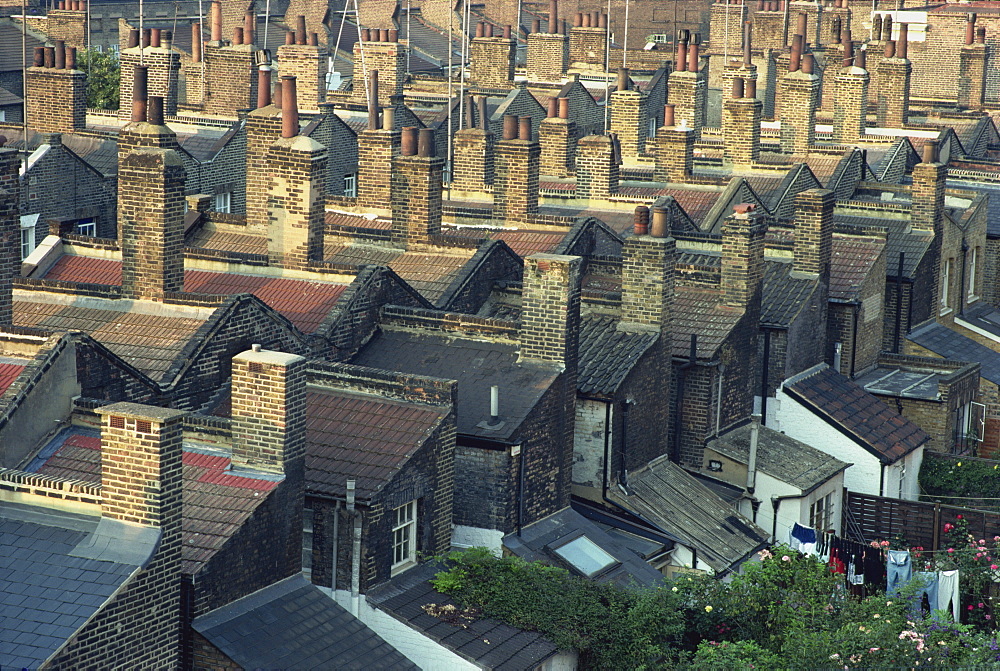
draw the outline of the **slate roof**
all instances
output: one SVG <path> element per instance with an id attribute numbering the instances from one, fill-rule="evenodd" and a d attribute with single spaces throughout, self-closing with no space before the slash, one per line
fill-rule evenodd
<path id="1" fill-rule="evenodd" d="M 521 424 L 561 372 L 558 366 L 532 363 L 518 363 L 516 345 L 508 343 L 499 343 L 460 337 L 452 334 L 438 334 L 385 329 L 360 351 L 351 363 L 380 369 L 458 380 L 457 429 L 459 433 L 497 440 L 506 440 L 515 435 Z M 490 385 L 499 385 L 501 427 L 494 429 L 478 426 L 490 422 Z"/>
<path id="2" fill-rule="evenodd" d="M 887 250 L 887 276 L 893 277 L 897 274 L 899 253 L 904 252 L 904 278 L 913 278 L 917 266 L 930 246 L 933 236 L 927 233 L 920 233 L 909 231 L 910 224 L 909 219 L 896 219 L 888 217 L 883 218 L 851 215 L 842 215 L 834 213 L 834 223 L 870 227 L 884 227 L 888 229 Z"/>
<path id="3" fill-rule="evenodd" d="M 979 301 L 965 308 L 964 312 L 955 318 L 969 323 L 996 336 L 1000 336 L 1000 312 L 994 307 L 982 301 Z"/>
<path id="4" fill-rule="evenodd" d="M 446 225 L 444 227 L 449 235 L 473 238 L 483 238 L 503 240 L 515 253 L 522 257 L 528 256 L 535 253 L 551 253 L 563 240 L 566 234 L 562 232 L 490 228 L 486 229 L 474 227 L 451 228 Z"/>
<path id="5" fill-rule="evenodd" d="M 504 537 L 502 542 L 506 550 L 528 561 L 541 561 L 547 564 L 561 566 L 573 572 L 572 566 L 564 563 L 550 550 L 583 535 L 617 560 L 617 564 L 593 578 L 596 582 L 617 584 L 626 587 L 632 585 L 654 586 L 663 581 L 663 575 L 633 551 L 623 545 L 596 524 L 571 508 L 566 508 L 521 529 L 520 533 L 510 534 Z"/>
<path id="6" fill-rule="evenodd" d="M 681 467 L 665 458 L 661 458 L 638 470 L 629 474 L 628 487 L 630 494 L 625 494 L 616 488 L 608 489 L 608 496 L 614 502 L 652 522 L 663 531 L 697 550 L 698 557 L 721 574 L 735 568 L 768 541 L 768 533 L 751 522 Z"/>
<path id="7" fill-rule="evenodd" d="M 535 668 L 559 652 L 557 648 L 539 633 L 515 628 L 492 619 L 475 617 L 452 624 L 425 612 L 423 607 L 429 605 L 456 605 L 449 597 L 434 590 L 429 581 L 442 567 L 429 564 L 423 564 L 407 571 L 389 581 L 370 590 L 366 596 L 370 603 L 464 658 L 484 668 L 499 671 L 521 671 Z"/>
<path id="8" fill-rule="evenodd" d="M 313 333 L 330 313 L 347 286 L 343 284 L 266 276 L 257 276 L 232 273 L 186 270 L 184 276 L 184 291 L 196 293 L 222 295 L 250 293 L 287 318 L 304 333 Z M 121 285 L 121 261 L 110 259 L 63 255 L 45 275 L 45 279 L 112 285 Z"/>
<path id="9" fill-rule="evenodd" d="M 790 277 L 792 266 L 791 259 L 781 260 L 768 258 L 765 262 L 760 322 L 767 326 L 788 327 L 819 285 L 816 279 Z"/>
<path id="10" fill-rule="evenodd" d="M 231 458 L 223 451 L 185 441 L 182 458 L 184 483 L 182 536 L 183 540 L 181 568 L 185 574 L 193 575 L 208 562 L 278 484 L 281 476 L 266 475 L 247 470 L 232 470 Z M 58 434 L 27 467 L 27 471 L 97 483 L 101 482 L 101 440 L 99 430 L 69 426 Z"/>
<path id="11" fill-rule="evenodd" d="M 579 368 L 577 386 L 579 393 L 590 395 L 612 395 L 642 357 L 659 338 L 659 333 L 650 331 L 622 331 L 617 328 L 619 320 L 613 317 L 595 314 L 582 316 L 579 337 Z"/>
<path id="12" fill-rule="evenodd" d="M 307 396 L 307 419 L 306 486 L 309 491 L 336 496 L 344 496 L 346 480 L 356 479 L 357 496 L 367 501 L 395 476 L 438 427 L 448 412 L 443 409 L 338 390 L 310 387 Z"/>
<path id="13" fill-rule="evenodd" d="M 3 544 L 0 558 L 0 667 L 14 669 L 39 667 L 94 615 L 152 554 L 159 531 L 143 529 L 133 538 L 137 531 L 128 525 L 96 516 L 74 514 L 38 506 L 0 502 L 0 538 Z M 112 537 L 112 542 L 103 555 L 85 547 L 98 535 Z"/>
<path id="14" fill-rule="evenodd" d="M 939 400 L 939 381 L 946 376 L 950 373 L 938 372 L 928 372 L 924 370 L 908 370 L 903 368 L 877 366 L 864 374 L 855 377 L 855 381 L 866 389 L 869 393 L 927 400 Z"/>
<path id="15" fill-rule="evenodd" d="M 853 301 L 859 298 L 862 284 L 886 246 L 883 238 L 844 236 L 835 234 L 832 241 L 829 295 L 830 300 Z M 876 281 L 885 281 L 880 278 Z"/>
<path id="16" fill-rule="evenodd" d="M 987 208 L 987 231 L 988 235 L 996 237 L 1000 236 L 1000 185 L 990 185 L 958 180 L 948 179 L 948 186 L 957 186 L 963 189 L 974 191 L 989 196 Z M 977 170 L 982 170 L 981 166 L 977 166 L 970 169 Z M 1000 171 L 1000 166 L 995 166 L 996 171 Z"/>
<path id="17" fill-rule="evenodd" d="M 758 434 L 757 466 L 760 471 L 806 492 L 826 482 L 851 465 L 797 440 L 766 426 L 761 426 Z M 740 463 L 747 464 L 749 456 L 751 436 L 751 425 L 745 425 L 726 433 L 709 442 L 707 447 Z"/>
<path id="18" fill-rule="evenodd" d="M 692 332 L 697 334 L 697 357 L 706 359 L 711 358 L 728 336 L 743 315 L 742 311 L 719 306 L 722 291 L 703 287 L 675 286 L 675 298 L 672 329 L 673 343 L 673 355 L 687 358 L 690 353 L 690 341 Z"/>
<path id="19" fill-rule="evenodd" d="M 980 376 L 1000 386 L 1000 353 L 964 335 L 936 322 L 929 322 L 915 329 L 908 335 L 908 339 L 917 344 L 944 358 L 962 361 L 977 362 L 981 364 Z"/>
<path id="20" fill-rule="evenodd" d="M 23 102 L 23 99 L 5 88 L 0 87 L 0 106 L 19 105 Z"/>
<path id="21" fill-rule="evenodd" d="M 25 364 L 4 362 L 0 362 L 0 396 L 2 396 L 10 386 L 17 378 L 25 368 Z"/>
<path id="22" fill-rule="evenodd" d="M 930 437 L 920 427 L 890 408 L 883 402 L 865 391 L 860 385 L 822 363 L 788 379 L 783 386 L 785 392 L 875 456 L 883 463 L 892 464 L 927 442 Z"/>
<path id="23" fill-rule="evenodd" d="M 475 254 L 476 249 L 449 249 L 448 253 L 436 252 L 408 251 L 370 244 L 334 242 L 329 237 L 324 249 L 327 262 L 339 264 L 356 265 L 371 264 L 388 266 L 423 296 L 433 303 L 439 300 L 471 257 Z"/>
<path id="24" fill-rule="evenodd" d="M 192 317 L 169 316 L 157 314 L 145 314 L 137 310 L 123 311 L 117 301 L 93 299 L 97 305 L 107 305 L 107 310 L 96 307 L 85 307 L 45 301 L 35 297 L 14 296 L 14 325 L 50 330 L 84 331 L 124 360 L 158 381 L 162 379 L 172 363 L 206 320 L 198 315 L 202 310 L 192 310 Z M 130 305 L 135 308 L 137 300 Z"/>
<path id="25" fill-rule="evenodd" d="M 22 28 L 9 20 L 0 24 L 0 72 L 16 71 L 20 72 L 25 65 L 29 67 L 33 64 L 34 47 L 44 46 L 44 43 L 35 38 L 30 29 L 24 36 L 24 48 L 22 52 Z"/>
<path id="26" fill-rule="evenodd" d="M 301 574 L 297 574 L 197 618 L 191 623 L 194 629 L 241 667 L 251 669 L 392 669 L 409 670 L 418 668 L 359 620 L 305 579 Z"/>

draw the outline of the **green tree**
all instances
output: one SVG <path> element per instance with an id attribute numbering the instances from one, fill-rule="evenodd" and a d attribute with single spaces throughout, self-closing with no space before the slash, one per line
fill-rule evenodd
<path id="1" fill-rule="evenodd" d="M 86 104 L 88 108 L 115 110 L 119 109 L 119 94 L 120 66 L 117 54 L 111 51 L 101 52 L 91 49 L 79 50 L 77 57 L 77 69 L 87 72 L 87 99 Z"/>

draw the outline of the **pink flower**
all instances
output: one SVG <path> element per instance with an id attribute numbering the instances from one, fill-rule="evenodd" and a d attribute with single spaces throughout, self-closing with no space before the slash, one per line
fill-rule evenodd
<path id="1" fill-rule="evenodd" d="M 980 602 L 977 606 L 979 608 L 984 608 L 984 603 Z"/>
<path id="2" fill-rule="evenodd" d="M 791 560 L 791 558 L 787 555 L 783 555 L 785 556 L 782 556 L 781 560 L 785 562 L 790 562 Z"/>
<path id="3" fill-rule="evenodd" d="M 954 548 L 948 548 L 947 551 L 949 553 L 954 553 Z"/>
<path id="4" fill-rule="evenodd" d="M 890 545 L 889 541 L 885 540 L 884 540 L 880 542 L 880 545 L 883 547 L 887 547 Z"/>
<path id="5" fill-rule="evenodd" d="M 953 524 L 947 522 L 944 526 L 944 530 L 946 533 L 951 531 L 955 528 Z"/>
<path id="6" fill-rule="evenodd" d="M 988 614 L 984 616 L 986 618 L 984 619 L 990 620 L 992 619 L 991 615 Z"/>
<path id="7" fill-rule="evenodd" d="M 974 609 L 974 606 L 970 604 L 967 608 L 970 612 L 971 611 Z"/>
<path id="8" fill-rule="evenodd" d="M 963 519 L 963 515 L 960 514 L 956 516 L 956 519 L 961 520 Z"/>

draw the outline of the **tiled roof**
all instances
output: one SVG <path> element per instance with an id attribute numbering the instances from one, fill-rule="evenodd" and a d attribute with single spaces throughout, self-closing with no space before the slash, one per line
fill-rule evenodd
<path id="1" fill-rule="evenodd" d="M 78 550 L 92 540 L 100 525 L 106 530 L 116 527 L 97 516 L 73 514 L 37 506 L 0 502 L 0 537 L 2 544 L 0 555 L 0 667 L 5 669 L 38 668 L 83 626 L 129 578 L 138 566 L 123 558 L 104 556 L 100 559 L 87 556 Z M 112 540 L 123 545 L 131 545 L 118 534 Z"/>
<path id="2" fill-rule="evenodd" d="M 231 471 L 231 458 L 218 450 L 202 449 L 186 442 L 182 459 L 184 484 L 182 570 L 187 574 L 194 574 L 216 553 L 279 483 L 274 477 L 262 477 L 249 470 Z M 93 482 L 101 481 L 101 439 L 97 430 L 71 427 L 58 434 L 27 469 L 43 474 Z"/>
<path id="3" fill-rule="evenodd" d="M 313 333 L 330 313 L 347 285 L 315 281 L 203 271 L 186 270 L 184 290 L 189 292 L 220 295 L 253 294 L 288 319 L 304 333 Z M 116 285 L 121 285 L 121 261 L 79 256 L 62 256 L 46 274 L 45 279 Z"/>
<path id="4" fill-rule="evenodd" d="M 214 230 L 206 230 L 202 228 L 193 235 L 189 243 L 192 247 L 247 254 L 268 254 L 268 241 L 266 236 Z"/>
<path id="5" fill-rule="evenodd" d="M 29 32 L 24 34 L 20 26 L 8 21 L 0 25 L 0 72 L 21 71 L 24 66 L 30 67 L 33 62 L 34 47 L 45 46 Z"/>
<path id="6" fill-rule="evenodd" d="M 881 238 L 843 236 L 834 234 L 832 244 L 829 296 L 831 300 L 839 300 L 848 301 L 857 299 L 862 284 L 885 247 L 885 241 Z"/>
<path id="7" fill-rule="evenodd" d="M 472 257 L 476 250 L 455 250 L 448 253 L 431 253 L 419 251 L 406 251 L 373 245 L 354 243 L 332 243 L 328 241 L 324 251 L 328 262 L 340 264 L 356 265 L 369 264 L 388 266 L 429 301 L 434 302 L 440 299 L 467 261 Z"/>
<path id="8" fill-rule="evenodd" d="M 367 500 L 394 477 L 439 425 L 445 413 L 439 409 L 338 390 L 311 387 L 307 395 L 307 433 L 306 486 L 309 491 L 343 496 L 347 479 L 355 479 L 359 498 Z"/>
<path id="9" fill-rule="evenodd" d="M 10 386 L 17 378 L 25 368 L 25 364 L 5 363 L 0 363 L 0 396 L 2 396 Z"/>
<path id="10" fill-rule="evenodd" d="M 391 329 L 385 329 L 362 349 L 352 363 L 371 367 L 456 380 L 458 384 L 457 429 L 461 433 L 499 440 L 506 440 L 515 434 L 524 420 L 559 374 L 558 366 L 519 362 L 515 345 L 463 338 L 450 334 L 437 334 Z M 479 426 L 490 422 L 490 385 L 499 386 L 501 428 L 492 429 Z"/>
<path id="11" fill-rule="evenodd" d="M 865 391 L 863 387 L 823 363 L 785 381 L 784 388 L 787 393 L 809 407 L 812 412 L 824 419 L 885 463 L 894 463 L 928 441 L 929 437 L 920 427 L 890 408 L 880 400 Z"/>
<path id="12" fill-rule="evenodd" d="M 672 328 L 673 342 L 673 355 L 687 358 L 690 353 L 690 341 L 692 332 L 697 334 L 698 358 L 711 358 L 743 315 L 742 311 L 720 307 L 721 292 L 715 289 L 675 286 L 675 299 Z"/>
<path id="13" fill-rule="evenodd" d="M 806 444 L 768 427 L 760 426 L 757 449 L 757 468 L 762 472 L 804 491 L 826 482 L 850 465 Z M 746 425 L 728 432 L 709 442 L 707 447 L 744 464 L 749 460 L 751 425 Z"/>
<path id="14" fill-rule="evenodd" d="M 368 592 L 366 599 L 376 607 L 393 615 L 414 629 L 463 657 L 474 660 L 480 668 L 502 671 L 519 671 L 536 668 L 559 651 L 539 633 L 512 627 L 496 620 L 472 616 L 459 623 L 453 624 L 426 612 L 423 606 L 458 606 L 446 595 L 435 591 L 429 581 L 442 567 L 425 564 L 409 570 Z"/>
<path id="15" fill-rule="evenodd" d="M 5 88 L 0 87 L 0 106 L 18 105 L 22 103 L 23 99 Z"/>
<path id="16" fill-rule="evenodd" d="M 806 301 L 810 299 L 818 284 L 814 279 L 789 277 L 793 266 L 791 260 L 766 259 L 765 265 L 760 322 L 772 326 L 788 326 L 799 312 Z"/>
<path id="17" fill-rule="evenodd" d="M 74 306 L 15 297 L 14 308 L 14 325 L 54 330 L 84 331 L 124 360 L 141 370 L 155 380 L 161 379 L 172 363 L 205 320 L 197 317 L 178 317 L 117 310 Z M 111 308 L 116 302 L 106 301 Z"/>
<path id="18" fill-rule="evenodd" d="M 590 395 L 595 394 L 612 395 L 645 353 L 658 339 L 659 333 L 647 331 L 631 332 L 617 330 L 618 320 L 610 316 L 598 315 L 588 315 L 581 319 L 579 339 L 579 370 L 577 384 L 579 393 Z"/>
<path id="19" fill-rule="evenodd" d="M 181 147 L 199 162 L 211 161 L 232 137 L 242 123 L 236 120 L 230 128 L 222 128 L 211 126 L 203 126 L 185 125 L 176 129 L 177 140 Z"/>
<path id="20" fill-rule="evenodd" d="M 930 322 L 910 332 L 908 336 L 909 340 L 944 358 L 961 361 L 981 363 L 980 376 L 1000 386 L 1000 354 L 992 349 L 937 322 Z"/>
<path id="21" fill-rule="evenodd" d="M 65 146 L 96 170 L 106 177 L 117 175 L 118 161 L 117 142 L 113 138 L 74 134 L 63 134 L 62 141 Z"/>
<path id="22" fill-rule="evenodd" d="M 369 628 L 302 576 L 297 574 L 195 619 L 192 627 L 242 668 L 363 670 L 368 669 L 414 669 L 418 668 Z"/>
<path id="23" fill-rule="evenodd" d="M 768 541 L 768 533 L 746 518 L 679 466 L 664 458 L 660 459 L 628 475 L 630 494 L 624 494 L 617 488 L 608 489 L 608 495 L 613 501 L 651 521 L 663 531 L 697 550 L 698 557 L 718 572 L 726 572 L 736 567 Z"/>
<path id="24" fill-rule="evenodd" d="M 517 255 L 524 257 L 536 253 L 550 253 L 561 243 L 565 236 L 562 232 L 527 230 L 467 227 L 455 229 L 446 227 L 449 235 L 476 238 L 483 238 L 503 240 Z"/>
<path id="25" fill-rule="evenodd" d="M 845 215 L 834 214 L 834 223 L 870 227 L 883 227 L 888 229 L 887 248 L 887 275 L 893 277 L 897 274 L 899 253 L 904 252 L 904 277 L 912 278 L 918 264 L 922 260 L 930 245 L 933 236 L 929 234 L 915 233 L 910 230 L 910 223 L 908 219 L 903 220 L 886 217 Z"/>

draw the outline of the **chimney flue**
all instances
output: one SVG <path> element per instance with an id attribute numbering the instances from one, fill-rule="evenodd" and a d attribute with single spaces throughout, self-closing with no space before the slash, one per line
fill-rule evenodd
<path id="1" fill-rule="evenodd" d="M 678 31 L 677 50 L 675 61 L 675 70 L 681 72 L 687 71 L 687 46 L 689 30 L 683 29 Z"/>
<path id="2" fill-rule="evenodd" d="M 491 385 L 490 406 L 490 412 L 491 416 L 490 423 L 492 425 L 499 423 L 499 389 L 498 385 Z"/>
<path id="3" fill-rule="evenodd" d="M 296 77 L 287 75 L 282 77 L 282 138 L 291 138 L 297 136 L 299 132 L 299 124 L 296 85 Z"/>
<path id="4" fill-rule="evenodd" d="M 65 44 L 64 40 L 56 40 L 54 58 L 55 59 L 54 66 L 57 69 L 65 69 L 66 64 L 65 61 Z"/>
<path id="5" fill-rule="evenodd" d="M 752 63 L 752 23 L 749 21 L 745 21 L 743 27 L 743 52 L 744 66 L 749 67 Z"/>
<path id="6" fill-rule="evenodd" d="M 975 13 L 968 13 L 967 18 L 965 37 L 965 44 L 969 45 L 974 44 L 976 15 Z"/>
<path id="7" fill-rule="evenodd" d="M 252 12 L 246 12 L 244 18 L 243 36 L 244 44 L 252 45 L 255 41 L 256 19 L 256 15 Z"/>
<path id="8" fill-rule="evenodd" d="M 240 25 L 233 28 L 233 45 L 243 45 L 243 29 Z"/>
<path id="9" fill-rule="evenodd" d="M 413 156 L 417 154 L 418 150 L 418 128 L 414 126 L 403 127 L 401 134 L 401 155 L 406 156 Z"/>
<path id="10" fill-rule="evenodd" d="M 550 0 L 549 11 L 549 33 L 559 33 L 558 22 L 558 0 Z"/>
<path id="11" fill-rule="evenodd" d="M 478 101 L 479 109 L 480 128 L 485 131 L 489 131 L 489 124 L 487 102 L 486 96 L 480 96 Z"/>
<path id="12" fill-rule="evenodd" d="M 814 57 L 812 53 L 807 53 L 802 56 L 801 67 L 803 74 L 813 74 L 814 70 Z"/>
<path id="13" fill-rule="evenodd" d="M 664 105 L 664 127 L 670 127 L 675 126 L 675 105 L 669 103 Z"/>
<path id="14" fill-rule="evenodd" d="M 554 118 L 558 117 L 559 103 L 558 99 L 553 97 L 549 99 L 547 107 L 547 118 Z"/>
<path id="15" fill-rule="evenodd" d="M 44 47 L 44 68 L 54 68 L 55 64 L 55 47 Z"/>
<path id="16" fill-rule="evenodd" d="M 282 84 L 279 77 L 278 81 L 274 82 L 273 103 L 277 109 L 282 109 Z"/>
<path id="17" fill-rule="evenodd" d="M 36 67 L 44 67 L 44 56 L 45 52 L 44 47 L 34 47 L 33 66 Z"/>
<path id="18" fill-rule="evenodd" d="M 629 88 L 629 69 L 623 67 L 618 69 L 617 76 L 617 91 L 627 91 Z"/>
<path id="19" fill-rule="evenodd" d="M 789 66 L 789 72 L 795 72 L 800 69 L 802 52 L 803 39 L 801 35 L 797 34 L 793 36 L 793 42 L 790 55 Z"/>
<path id="20" fill-rule="evenodd" d="M 502 140 L 513 140 L 518 138 L 518 117 L 514 115 L 504 115 L 503 119 Z"/>
<path id="21" fill-rule="evenodd" d="M 222 38 L 222 21 L 221 2 L 218 0 L 213 0 L 211 4 L 210 11 L 211 41 L 216 42 L 221 42 Z"/>
<path id="22" fill-rule="evenodd" d="M 269 66 L 260 66 L 258 73 L 258 95 L 257 108 L 265 107 L 271 104 L 271 70 Z"/>
<path id="23" fill-rule="evenodd" d="M 66 69 L 71 70 L 76 69 L 76 47 L 66 47 Z"/>
<path id="24" fill-rule="evenodd" d="M 699 68 L 699 53 L 700 35 L 695 33 L 688 48 L 688 65 L 687 70 L 691 72 L 698 72 Z"/>
<path id="25" fill-rule="evenodd" d="M 733 99 L 741 99 L 745 96 L 744 82 L 743 78 L 739 77 L 735 77 L 732 81 L 732 89 L 731 91 Z"/>
<path id="26" fill-rule="evenodd" d="M 518 133 L 518 140 L 531 141 L 532 137 L 532 116 L 519 116 Z"/>
<path id="27" fill-rule="evenodd" d="M 649 207 L 642 205 L 638 205 L 634 211 L 634 218 L 633 231 L 634 235 L 647 235 L 649 230 Z"/>
<path id="28" fill-rule="evenodd" d="M 558 118 L 568 120 L 569 114 L 569 101 L 568 97 L 560 97 L 558 100 Z"/>
<path id="29" fill-rule="evenodd" d="M 135 65 L 133 72 L 132 103 L 131 122 L 145 122 L 147 118 L 148 67 L 144 65 Z"/>
<path id="30" fill-rule="evenodd" d="M 192 36 L 192 63 L 200 63 L 202 60 L 202 43 L 201 28 L 199 24 L 196 22 L 191 24 Z"/>
<path id="31" fill-rule="evenodd" d="M 150 29 L 150 46 L 156 48 L 160 47 L 161 34 L 161 30 L 157 28 Z"/>
<path id="32" fill-rule="evenodd" d="M 652 219 L 650 229 L 650 236 L 658 238 L 665 238 L 669 236 L 669 223 L 668 210 L 660 206 L 652 208 Z"/>
<path id="33" fill-rule="evenodd" d="M 148 117 L 148 122 L 153 125 L 162 126 L 164 125 L 164 100 L 162 96 L 148 96 L 148 109 L 147 113 Z"/>
<path id="34" fill-rule="evenodd" d="M 908 51 L 908 23 L 900 23 L 899 26 L 897 46 L 897 57 L 901 59 L 907 59 Z"/>
<path id="35" fill-rule="evenodd" d="M 296 43 L 298 45 L 307 45 L 306 26 L 306 20 L 304 15 L 298 15 L 296 18 L 296 27 L 295 31 Z"/>
<path id="36" fill-rule="evenodd" d="M 935 140 L 928 140 L 924 145 L 923 150 L 922 163 L 934 163 L 938 161 L 938 142 Z"/>
<path id="37" fill-rule="evenodd" d="M 433 158 L 436 154 L 435 148 L 434 131 L 432 128 L 420 128 L 418 132 L 418 147 L 417 156 L 425 158 Z"/>

